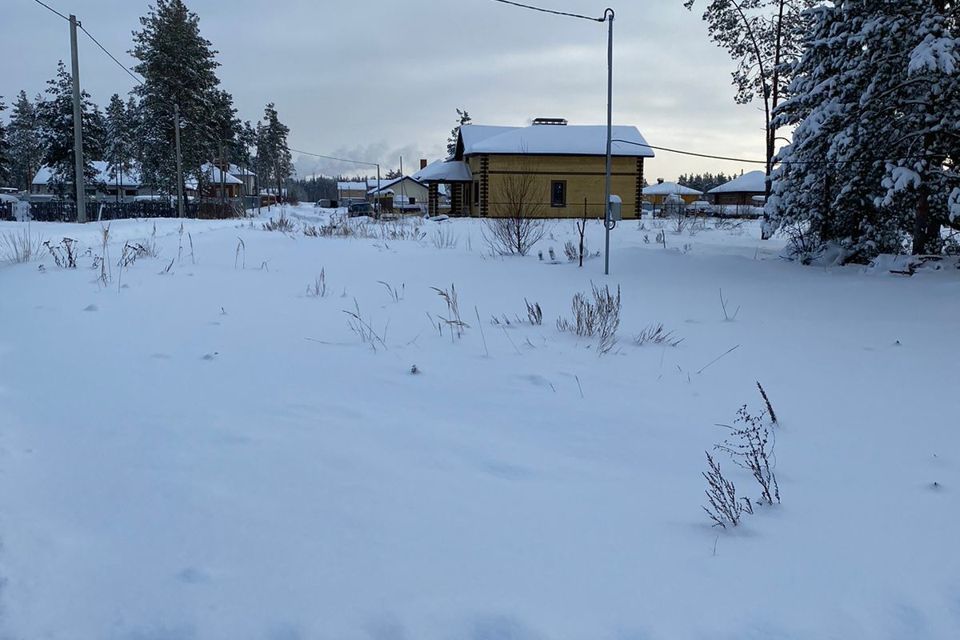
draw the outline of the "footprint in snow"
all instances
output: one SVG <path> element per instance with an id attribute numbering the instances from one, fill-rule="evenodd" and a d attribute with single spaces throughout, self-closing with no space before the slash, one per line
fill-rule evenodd
<path id="1" fill-rule="evenodd" d="M 98 307 L 94 304 L 91 304 L 86 307 L 83 310 L 87 312 L 91 312 L 98 311 Z"/>

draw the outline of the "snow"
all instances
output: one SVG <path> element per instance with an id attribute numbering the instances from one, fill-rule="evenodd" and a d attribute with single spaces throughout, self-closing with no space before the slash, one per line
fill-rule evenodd
<path id="1" fill-rule="evenodd" d="M 337 189 L 340 191 L 365 191 L 369 188 L 366 182 L 337 182 Z"/>
<path id="2" fill-rule="evenodd" d="M 462 161 L 445 160 L 439 160 L 432 163 L 412 176 L 413 179 L 422 182 L 446 181 L 455 182 L 472 182 L 472 173 L 467 163 Z"/>
<path id="3" fill-rule="evenodd" d="M 605 125 L 533 125 L 526 127 L 492 127 L 472 124 L 462 126 L 460 130 L 464 145 L 464 155 L 487 154 L 540 154 L 563 155 L 606 155 L 607 129 Z M 636 127 L 619 125 L 612 128 L 613 140 L 624 140 L 630 143 L 614 142 L 612 146 L 613 156 L 653 157 L 654 153 Z"/>
<path id="4" fill-rule="evenodd" d="M 785 241 L 761 242 L 758 224 L 717 223 L 674 234 L 668 221 L 623 222 L 612 232 L 611 277 L 603 277 L 603 258 L 589 258 L 583 268 L 536 258 L 576 238 L 575 221 L 552 222 L 550 233 L 527 258 L 490 257 L 481 237 L 482 220 L 421 221 L 422 241 L 392 239 L 410 221 L 384 224 L 383 237 L 339 239 L 265 232 L 257 221 L 185 221 L 181 256 L 178 220 L 111 222 L 111 283 L 101 287 L 86 250 L 99 253 L 99 225 L 0 222 L 0 235 L 25 230 L 55 242 L 68 234 L 80 243 L 80 268 L 62 271 L 50 261 L 0 266 L 0 536 L 3 542 L 0 636 L 12 638 L 446 640 L 598 640 L 737 638 L 960 638 L 960 557 L 955 548 L 960 519 L 960 441 L 952 355 L 959 350 L 960 275 L 955 268 L 898 278 L 879 268 L 807 268 L 778 259 Z M 744 403 L 760 411 L 755 381 L 763 382 L 782 424 L 776 428 L 776 470 L 784 503 L 760 508 L 736 530 L 712 529 L 703 513 L 705 456 Z M 594 341 L 559 332 L 554 322 L 591 283 L 622 287 L 621 342 L 612 354 L 597 356 Z M 466 332 L 460 341 L 435 325 L 450 312 L 432 287 L 448 288 L 455 283 Z M 678 348 L 633 346 L 630 336 L 659 321 L 685 340 Z M 155 225 L 158 254 L 119 272 L 123 242 L 150 240 Z M 346 314 L 357 307 L 387 343 L 375 352 L 348 328 Z M 333 213 L 306 206 L 285 211 L 299 225 L 324 223 Z M 719 458 L 741 494 L 757 495 L 748 473 Z M 543 326 L 524 325 L 524 299 L 543 305 Z M 323 269 L 331 294 L 323 299 L 304 295 Z M 589 249 L 602 248 L 602 226 L 589 222 Z M 436 235 L 453 234 L 456 248 L 437 248 Z M 734 320 L 724 321 L 719 289 Z"/>
<path id="5" fill-rule="evenodd" d="M 242 185 L 244 181 L 232 175 L 230 172 L 225 172 L 215 165 L 211 163 L 206 163 L 200 168 L 204 173 L 211 184 L 225 184 Z M 187 185 L 195 188 L 196 184 L 196 180 L 186 180 Z"/>
<path id="6" fill-rule="evenodd" d="M 670 195 L 674 194 L 683 195 L 703 195 L 702 192 L 679 184 L 674 182 L 662 182 L 660 183 L 644 187 L 642 191 L 643 195 Z"/>
<path id="7" fill-rule="evenodd" d="M 765 192 L 765 172 L 761 170 L 744 173 L 743 175 L 708 191 L 709 194 L 728 193 L 757 193 L 761 194 Z"/>
<path id="8" fill-rule="evenodd" d="M 418 181 L 408 176 L 403 176 L 388 180 L 381 180 L 380 187 L 378 189 L 376 180 L 371 182 L 372 188 L 367 191 L 368 195 L 374 195 L 379 191 L 385 193 L 389 192 L 393 194 L 395 186 L 404 181 L 408 181 L 422 187 L 423 185 L 418 183 Z"/>
<path id="9" fill-rule="evenodd" d="M 108 162 L 103 161 L 93 161 L 92 164 L 97 172 L 96 182 L 112 185 L 116 185 L 117 181 L 116 177 L 110 175 Z M 48 166 L 41 166 L 31 183 L 38 186 L 49 184 L 54 177 L 54 169 Z M 130 187 L 135 188 L 140 185 L 140 177 L 138 172 L 132 171 L 121 172 L 119 178 L 121 187 Z"/>

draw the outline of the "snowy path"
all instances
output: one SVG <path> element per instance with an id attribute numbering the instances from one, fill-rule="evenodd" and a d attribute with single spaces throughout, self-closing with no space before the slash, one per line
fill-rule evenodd
<path id="1" fill-rule="evenodd" d="M 778 248 L 757 241 L 755 227 L 667 236 L 666 251 L 628 222 L 614 233 L 613 277 L 603 278 L 601 258 L 583 268 L 526 258 L 489 258 L 476 220 L 443 223 L 458 237 L 456 249 L 435 249 L 429 222 L 424 242 L 317 238 L 270 233 L 235 222 L 190 222 L 197 264 L 185 257 L 164 275 L 159 274 L 178 253 L 177 221 L 157 223 L 158 259 L 142 258 L 117 281 L 121 242 L 150 236 L 152 223 L 130 221 L 111 225 L 113 281 L 104 289 L 84 256 L 77 270 L 60 270 L 50 261 L 0 267 L 0 476 L 0 634 L 21 638 L 221 639 L 525 640 L 727 638 L 954 638 L 960 636 L 960 438 L 953 358 L 960 348 L 960 275 L 943 273 L 903 279 L 856 269 L 806 269 L 775 259 Z M 712 529 L 702 511 L 704 452 L 721 439 L 742 403 L 761 409 L 756 380 L 767 388 L 783 424 L 776 434 L 776 461 L 784 504 L 749 516 L 735 532 Z M 592 281 L 622 286 L 621 342 L 615 352 L 599 358 L 591 342 L 557 332 L 555 320 Z M 461 341 L 439 333 L 430 320 L 448 312 L 435 290 L 455 283 L 467 329 Z M 633 346 L 630 336 L 658 321 L 685 339 L 676 349 Z M 355 301 L 388 346 L 373 353 L 346 325 Z M 68 232 L 97 252 L 96 226 L 34 225 L 31 230 L 53 240 Z M 544 326 L 492 326 L 491 315 L 525 316 L 524 298 L 544 306 Z M 566 221 L 542 245 L 560 255 L 574 225 Z M 323 269 L 332 295 L 321 299 L 303 293 Z M 722 459 L 741 492 L 756 494 L 748 475 Z M 726 323 L 719 303 L 720 288 L 738 316 Z M 239 237 L 244 240 L 246 269 L 234 268 Z M 307 207 L 290 217 L 310 221 L 317 216 Z M 590 247 L 601 247 L 599 226 L 593 225 Z M 379 280 L 403 292 L 396 302 Z"/>

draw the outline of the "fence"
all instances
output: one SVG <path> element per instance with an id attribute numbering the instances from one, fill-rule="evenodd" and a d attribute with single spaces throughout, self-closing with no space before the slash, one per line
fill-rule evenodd
<path id="1" fill-rule="evenodd" d="M 176 202 L 147 200 L 128 202 L 87 202 L 87 217 L 89 221 L 141 218 L 176 218 L 178 214 Z M 217 201 L 184 202 L 184 215 L 189 218 L 212 219 L 223 219 L 241 217 L 244 213 L 243 203 L 239 200 Z M 75 222 L 77 218 L 77 208 L 75 203 L 63 200 L 31 203 L 30 216 L 32 220 L 51 222 Z M 0 208 L 0 218 L 5 210 Z"/>
<path id="2" fill-rule="evenodd" d="M 13 209 L 13 203 L 9 202 L 0 202 L 0 220 L 15 220 L 15 215 Z"/>

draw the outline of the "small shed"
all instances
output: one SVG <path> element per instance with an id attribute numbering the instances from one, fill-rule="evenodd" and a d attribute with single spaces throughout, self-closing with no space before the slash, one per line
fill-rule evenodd
<path id="1" fill-rule="evenodd" d="M 764 171 L 756 170 L 742 175 L 726 183 L 708 191 L 708 196 L 713 204 L 729 206 L 762 206 L 762 200 L 765 195 L 765 184 L 766 176 Z"/>

